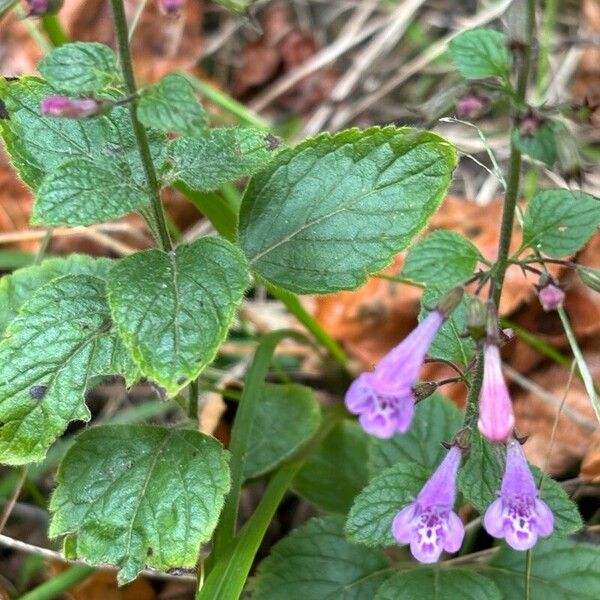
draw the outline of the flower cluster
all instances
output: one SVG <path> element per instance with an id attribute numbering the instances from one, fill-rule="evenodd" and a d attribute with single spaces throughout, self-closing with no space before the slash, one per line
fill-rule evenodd
<path id="1" fill-rule="evenodd" d="M 43 115 L 54 117 L 63 117 L 77 119 L 84 119 L 96 116 L 103 113 L 110 107 L 111 103 L 105 101 L 92 98 L 79 98 L 75 99 L 62 96 L 50 96 L 43 99 L 40 104 L 40 110 Z"/>

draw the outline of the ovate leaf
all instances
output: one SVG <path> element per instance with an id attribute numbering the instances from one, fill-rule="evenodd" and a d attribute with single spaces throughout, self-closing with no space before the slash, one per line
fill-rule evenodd
<path id="1" fill-rule="evenodd" d="M 39 71 L 44 77 L 56 90 L 80 95 L 99 91 L 118 77 L 115 56 L 111 48 L 103 44 L 90 42 L 76 42 L 65 44 L 56 48 L 41 61 L 38 66 Z"/>
<path id="2" fill-rule="evenodd" d="M 310 456 L 294 479 L 293 488 L 296 493 L 316 506 L 321 510 L 327 512 L 346 514 L 350 508 L 356 496 L 368 482 L 368 449 L 371 439 L 355 421 L 344 419 L 335 425 L 319 446 Z"/>
<path id="3" fill-rule="evenodd" d="M 256 414 L 251 429 L 244 469 L 244 477 L 250 479 L 267 473 L 293 454 L 315 434 L 320 422 L 320 411 L 319 406 L 310 388 L 295 384 L 281 385 L 265 384 L 261 390 Z"/>
<path id="4" fill-rule="evenodd" d="M 596 600 L 600 595 L 600 547 L 572 541 L 556 540 L 540 540 L 532 550 L 532 555 L 530 583 L 530 600 Z M 514 551 L 504 546 L 489 564 L 482 569 L 486 576 L 493 580 L 505 598 L 525 598 L 526 594 L 525 590 L 527 553 Z"/>
<path id="5" fill-rule="evenodd" d="M 224 184 L 252 174 L 259 170 L 272 158 L 271 137 L 260 130 L 246 127 L 242 128 L 221 128 L 211 130 L 201 139 L 179 138 L 171 143 L 169 154 L 173 167 L 170 178 L 181 181 L 193 190 L 204 191 L 215 190 Z"/>
<path id="6" fill-rule="evenodd" d="M 373 597 L 378 588 L 389 573 L 389 564 L 383 553 L 352 544 L 344 538 L 342 517 L 333 517 L 313 519 L 276 544 L 269 555 L 259 566 L 253 598 L 257 600 L 323 600 L 329 598 L 343 600 L 360 600 Z"/>
<path id="7" fill-rule="evenodd" d="M 368 274 L 388 265 L 394 254 L 406 247 L 438 207 L 448 187 L 456 161 L 456 152 L 450 144 L 436 135 L 407 128 L 386 127 L 364 130 L 352 129 L 334 135 L 326 134 L 306 140 L 294 148 L 280 152 L 267 168 L 252 178 L 242 201 L 239 231 L 241 245 L 254 270 L 271 283 L 299 293 L 327 293 L 342 289 L 352 289 L 364 282 Z"/>
<path id="8" fill-rule="evenodd" d="M 479 28 L 462 32 L 451 41 L 449 47 L 452 58 L 460 73 L 467 79 L 480 79 L 488 77 L 497 76 L 508 78 L 510 70 L 510 56 L 508 52 L 506 37 L 502 32 L 485 28 Z"/>
<path id="9" fill-rule="evenodd" d="M 202 238 L 192 243 L 180 246 L 174 251 L 169 253 L 154 249 L 134 254 L 119 261 L 111 271 L 108 278 L 109 299 L 114 321 L 126 345 L 144 373 L 166 389 L 168 395 L 173 395 L 195 378 L 213 359 L 228 330 L 248 283 L 248 275 L 244 257 L 236 247 L 220 238 Z"/>
<path id="10" fill-rule="evenodd" d="M 171 73 L 144 92 L 137 105 L 137 117 L 146 126 L 162 131 L 192 136 L 199 136 L 206 133 L 206 117 L 204 109 L 196 97 L 190 84 L 183 76 L 176 73 Z"/>
<path id="11" fill-rule="evenodd" d="M 375 439 L 370 446 L 370 470 L 375 475 L 387 468 L 399 463 L 416 464 L 430 471 L 434 469 L 445 456 L 446 451 L 440 442 L 451 442 L 454 437 L 461 427 L 462 421 L 462 414 L 451 401 L 436 393 L 417 404 L 413 422 L 408 432 L 404 434 L 398 434 L 389 439 Z"/>
<path id="12" fill-rule="evenodd" d="M 127 364 L 127 358 L 119 341 L 111 330 L 110 315 L 106 299 L 104 281 L 87 275 L 67 275 L 41 287 L 21 308 L 18 315 L 9 325 L 0 345 L 0 462 L 19 464 L 41 460 L 50 444 L 60 435 L 71 420 L 89 420 L 90 413 L 84 402 L 85 391 L 91 378 L 112 373 L 116 374 Z"/>
<path id="13" fill-rule="evenodd" d="M 502 600 L 503 598 L 495 584 L 489 579 L 470 570 L 458 569 L 432 568 L 428 567 L 403 571 L 389 579 L 381 586 L 376 595 L 374 600 L 397 600 L 402 597 L 412 600 L 455 600 L 459 598 L 463 600 Z"/>
<path id="14" fill-rule="evenodd" d="M 119 568 L 118 580 L 121 585 L 133 580 L 145 566 L 163 570 L 195 567 L 201 543 L 209 540 L 215 527 L 230 483 L 226 452 L 215 439 L 192 430 L 176 430 L 144 425 L 111 425 L 91 428 L 80 435 L 63 460 L 57 474 L 58 486 L 51 500 L 50 509 L 53 514 L 49 532 L 50 537 L 68 535 L 69 554 L 91 564 L 110 564 Z"/>
<path id="15" fill-rule="evenodd" d="M 345 528 L 345 532 L 351 541 L 369 546 L 388 546 L 397 543 L 393 538 L 391 529 L 393 520 L 397 513 L 412 502 L 426 481 L 429 472 L 419 466 L 406 463 L 400 463 L 385 470 L 371 481 L 357 497 L 349 513 Z"/>
<path id="16" fill-rule="evenodd" d="M 430 234 L 422 241 L 416 244 L 409 252 L 401 274 L 406 279 L 443 289 L 448 289 L 467 280 L 472 275 L 481 256 L 478 250 L 471 242 L 461 235 L 452 231 L 438 230 Z"/>
<path id="17" fill-rule="evenodd" d="M 565 189 L 555 189 L 538 192 L 528 205 L 524 220 L 523 247 L 533 247 L 552 257 L 561 257 L 569 255 L 579 250 L 596 231 L 600 223 L 600 199 L 582 192 Z"/>
<path id="18" fill-rule="evenodd" d="M 61 165 L 45 178 L 39 190 L 32 214 L 33 224 L 58 225 L 86 225 L 114 219 L 141 208 L 150 202 L 149 193 L 140 185 L 136 184 L 130 165 L 126 162 L 119 162 L 115 160 L 93 161 L 86 159 L 75 159 Z"/>

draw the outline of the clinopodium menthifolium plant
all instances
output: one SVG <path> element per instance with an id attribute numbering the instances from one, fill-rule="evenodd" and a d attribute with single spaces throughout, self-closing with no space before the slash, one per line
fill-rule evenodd
<path id="1" fill-rule="evenodd" d="M 493 102 L 510 118 L 510 157 L 498 161 L 489 145 L 490 172 L 505 189 L 496 259 L 488 261 L 468 239 L 451 230 L 422 233 L 448 192 L 458 160 L 457 148 L 433 132 L 394 125 L 339 131 L 288 143 L 256 117 L 252 125 L 222 127 L 198 99 L 199 79 L 175 71 L 143 89 L 135 84 L 123 0 L 110 0 L 117 50 L 99 43 L 59 41 L 38 64 L 39 75 L 0 78 L 1 135 L 13 168 L 35 196 L 31 221 L 49 231 L 35 262 L 3 277 L 0 283 L 0 463 L 15 466 L 13 501 L 30 475 L 55 472 L 48 535 L 73 564 L 24 598 L 51 598 L 97 569 L 116 568 L 120 585 L 160 572 L 180 581 L 195 580 L 195 597 L 202 600 L 355 599 L 600 599 L 600 549 L 584 528 L 578 508 L 560 484 L 526 460 L 528 430 L 517 429 L 502 363 L 516 336 L 498 316 L 507 267 L 515 264 L 536 288 L 544 311 L 557 311 L 572 349 L 572 376 L 582 380 L 599 419 L 600 401 L 563 304 L 565 294 L 551 273 L 554 265 L 576 271 L 587 286 L 600 292 L 600 272 L 577 264 L 576 256 L 600 225 L 600 199 L 579 190 L 582 171 L 567 109 L 532 100 L 531 83 L 537 63 L 536 1 L 513 1 L 499 26 L 458 31 L 447 48 L 465 90 L 456 102 L 456 116 L 468 120 Z M 399 280 L 423 288 L 419 325 L 369 370 L 359 371 L 295 295 L 322 295 L 358 288 L 407 250 Z M 141 215 L 154 235 L 155 247 L 113 259 L 87 256 L 43 257 L 54 227 L 92 226 L 131 214 Z M 244 337 L 243 298 L 266 290 L 303 324 L 253 337 L 237 389 L 213 376 L 226 336 Z M 126 418 L 118 413 L 83 427 L 92 415 L 85 395 L 108 380 L 122 382 L 121 390 L 145 389 L 149 411 Z M 274 352 L 288 338 L 310 349 L 330 375 L 330 401 L 322 402 Z M 211 223 L 208 235 L 181 238 L 165 213 L 160 193 L 169 187 L 181 191 Z M 227 396 L 233 417 L 226 447 L 198 423 L 207 390 Z M 521 172 L 557 164 L 559 188 L 537 190 L 522 201 Z M 283 501 L 307 507 L 275 544 L 264 545 L 265 535 Z M 186 409 L 160 425 L 139 423 L 165 402 Z M 448 365 L 455 375 L 443 380 L 420 380 L 425 361 Z M 437 390 L 453 384 L 467 390 L 463 411 Z M 51 16 L 59 5 L 30 0 L 30 16 Z M 160 0 L 163 13 L 178 14 L 184 3 Z M 250 484 L 260 497 L 256 503 L 241 503 Z M 247 2 L 222 3 L 242 12 Z"/>

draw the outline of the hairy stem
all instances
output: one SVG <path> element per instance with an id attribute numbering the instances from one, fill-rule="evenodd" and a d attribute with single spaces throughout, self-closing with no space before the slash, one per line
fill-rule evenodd
<path id="1" fill-rule="evenodd" d="M 137 91 L 128 39 L 128 28 L 123 5 L 123 0 L 111 0 L 111 4 L 122 72 L 128 94 L 134 99 L 128 104 L 132 125 L 151 198 L 151 205 L 154 219 L 158 232 L 158 236 L 163 250 L 168 251 L 173 249 L 160 198 L 160 189 L 151 153 L 146 130 L 138 120 L 136 115 L 137 99 Z"/>

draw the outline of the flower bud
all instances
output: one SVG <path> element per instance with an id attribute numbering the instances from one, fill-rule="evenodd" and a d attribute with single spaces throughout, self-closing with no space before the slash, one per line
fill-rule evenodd
<path id="1" fill-rule="evenodd" d="M 436 382 L 420 382 L 413 385 L 412 388 L 413 394 L 416 402 L 423 400 L 430 396 L 436 391 L 438 386 Z"/>
<path id="2" fill-rule="evenodd" d="M 589 267 L 578 265 L 577 267 L 577 271 L 583 283 L 591 289 L 595 291 L 600 292 L 600 270 Z"/>
<path id="3" fill-rule="evenodd" d="M 478 297 L 474 296 L 470 298 L 466 308 L 466 327 L 469 334 L 473 339 L 478 340 L 486 336 L 487 310 L 485 305 Z"/>
<path id="4" fill-rule="evenodd" d="M 109 102 L 92 98 L 80 98 L 74 99 L 61 96 L 50 96 L 42 100 L 40 104 L 41 113 L 46 116 L 57 117 L 64 117 L 76 119 L 83 119 L 96 116 L 106 111 L 111 104 Z"/>
<path id="5" fill-rule="evenodd" d="M 456 113 L 459 118 L 473 118 L 478 116 L 487 105 L 487 99 L 478 94 L 474 91 L 471 91 L 457 99 L 456 104 Z"/>
<path id="6" fill-rule="evenodd" d="M 446 293 L 439 301 L 436 308 L 442 315 L 445 320 L 447 318 L 459 304 L 464 294 L 464 289 L 462 286 L 458 286 Z"/>
<path id="7" fill-rule="evenodd" d="M 539 299 L 544 311 L 548 312 L 556 310 L 562 306 L 565 298 L 565 292 L 559 287 L 553 283 L 549 283 L 540 288 L 538 295 Z"/>
<path id="8" fill-rule="evenodd" d="M 32 17 L 33 16 L 38 17 L 57 13 L 61 8 L 64 0 L 27 0 L 27 4 L 29 9 L 28 16 Z"/>
<path id="9" fill-rule="evenodd" d="M 530 138 L 534 137 L 545 122 L 544 118 L 536 114 L 529 109 L 525 114 L 520 117 L 518 121 L 518 126 L 521 137 L 526 138 Z"/>
<path id="10" fill-rule="evenodd" d="M 160 12 L 166 16 L 175 18 L 180 16 L 182 13 L 186 3 L 186 0 L 158 0 L 158 5 Z"/>

